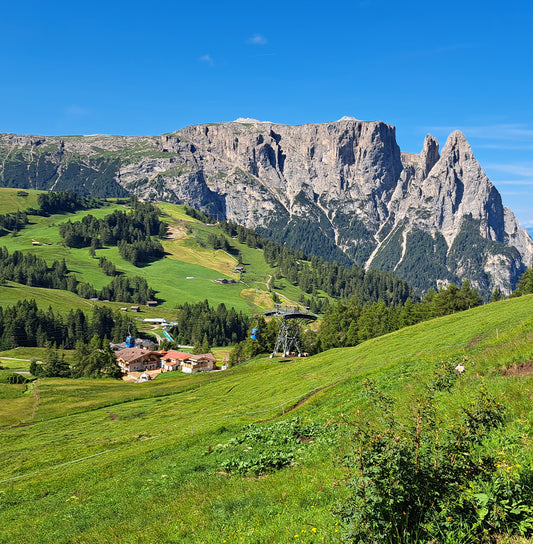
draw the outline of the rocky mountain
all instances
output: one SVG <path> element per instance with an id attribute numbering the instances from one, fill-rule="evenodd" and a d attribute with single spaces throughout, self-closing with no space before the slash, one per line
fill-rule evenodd
<path id="1" fill-rule="evenodd" d="M 421 290 L 467 279 L 487 298 L 495 287 L 508 294 L 533 258 L 533 241 L 527 232 L 520 228 L 512 212 L 503 206 L 500 195 L 484 173 L 463 134 L 457 131 L 450 135 L 441 153 L 437 141 L 428 134 L 420 154 L 402 153 L 396 142 L 394 127 L 380 121 L 366 122 L 346 117 L 336 122 L 290 126 L 242 118 L 234 122 L 191 126 L 176 132 L 156 137 L 118 137 L 110 136 L 48 137 L 0 135 L 0 185 L 36 189 L 69 189 L 98 196 L 120 196 L 129 192 L 149 198 L 189 204 L 222 219 L 233 220 L 281 243 L 334 260 L 370 268 L 392 270 Z"/>

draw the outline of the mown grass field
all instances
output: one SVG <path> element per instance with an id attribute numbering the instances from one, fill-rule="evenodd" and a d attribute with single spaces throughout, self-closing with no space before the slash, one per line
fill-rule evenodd
<path id="1" fill-rule="evenodd" d="M 365 379 L 372 376 L 383 390 L 398 398 L 402 417 L 407 417 L 437 362 L 458 355 L 467 355 L 467 368 L 452 395 L 441 400 L 448 419 L 456 419 L 459 408 L 484 382 L 488 390 L 507 406 L 507 436 L 494 436 L 494 447 L 507 462 L 532 466 L 531 442 L 533 425 L 533 375 L 527 372 L 501 373 L 506 368 L 526 369 L 533 358 L 532 295 L 485 306 L 420 324 L 364 343 L 354 348 L 333 350 L 305 359 L 286 360 L 261 358 L 223 372 L 189 376 L 171 372 L 143 385 L 104 380 L 39 379 L 33 387 L 19 386 L 10 396 L 4 391 L 0 409 L 0 475 L 0 541 L 38 543 L 166 542 L 215 543 L 340 542 L 342 528 L 332 511 L 345 494 L 343 456 L 348 450 L 341 421 L 355 417 L 358 409 L 364 414 L 367 401 L 360 397 Z M 304 421 L 318 423 L 330 441 L 302 444 L 293 465 L 260 477 L 231 475 L 222 470 L 217 444 L 227 444 L 245 424 L 284 421 L 297 415 Z M 17 422 L 12 421 L 14 405 L 21 415 Z"/>
<path id="2" fill-rule="evenodd" d="M 24 190 L 13 188 L 0 188 L 0 214 L 10 213 L 18 210 L 23 211 L 29 208 L 37 208 L 37 202 L 38 194 L 42 191 L 28 190 L 30 189 Z M 26 196 L 19 196 L 18 193 L 22 191 L 28 195 Z"/>

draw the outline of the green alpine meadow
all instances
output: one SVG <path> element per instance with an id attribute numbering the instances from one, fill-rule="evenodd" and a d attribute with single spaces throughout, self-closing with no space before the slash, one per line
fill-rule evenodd
<path id="1" fill-rule="evenodd" d="M 0 278 L 0 541 L 36 543 L 248 543 L 301 542 L 465 543 L 491 542 L 514 544 L 528 542 L 533 530 L 533 462 L 532 448 L 533 334 L 531 269 L 524 274 L 513 296 L 506 298 L 496 289 L 486 305 L 467 281 L 420 294 L 391 273 L 348 268 L 285 247 L 231 222 L 221 222 L 187 206 L 145 202 L 133 198 L 97 199 L 69 194 L 3 188 Z M 161 372 L 141 381 L 110 346 L 135 337 L 154 342 L 153 350 L 136 350 L 167 362 L 186 350 L 211 355 L 217 363 L 210 372 Z M 285 333 L 296 342 L 283 353 L 272 353 L 286 315 L 309 317 Z"/>

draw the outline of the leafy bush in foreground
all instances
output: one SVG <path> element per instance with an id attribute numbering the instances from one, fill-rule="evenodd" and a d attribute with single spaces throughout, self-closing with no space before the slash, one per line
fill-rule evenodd
<path id="1" fill-rule="evenodd" d="M 533 528 L 533 472 L 518 465 L 511 466 L 504 460 L 498 460 L 497 453 L 481 446 L 489 433 L 502 425 L 504 420 L 504 407 L 487 393 L 484 386 L 469 405 L 462 407 L 462 417 L 455 425 L 443 428 L 436 399 L 437 393 L 450 393 L 465 364 L 453 362 L 443 363 L 443 368 L 425 388 L 425 395 L 419 400 L 412 422 L 401 424 L 395 416 L 394 402 L 377 389 L 373 382 L 367 380 L 366 393 L 379 410 L 379 421 L 374 425 L 364 421 L 354 423 L 355 431 L 352 435 L 353 452 L 346 460 L 351 475 L 347 482 L 351 496 L 340 505 L 337 513 L 344 525 L 346 541 L 359 543 L 378 542 L 388 543 L 429 542 L 448 543 L 489 541 L 496 534 L 529 534 Z"/>

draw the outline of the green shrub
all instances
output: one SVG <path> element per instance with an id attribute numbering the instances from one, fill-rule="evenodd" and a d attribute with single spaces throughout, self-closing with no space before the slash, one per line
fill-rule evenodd
<path id="1" fill-rule="evenodd" d="M 345 460 L 351 475 L 347 482 L 349 497 L 339 506 L 337 513 L 345 527 L 345 539 L 350 542 L 364 543 L 371 542 L 396 543 L 421 542 L 479 542 L 496 534 L 527 534 L 533 528 L 532 485 L 533 473 L 516 465 L 510 466 L 498 460 L 496 451 L 482 448 L 485 438 L 504 423 L 504 407 L 487 393 L 484 385 L 469 404 L 461 408 L 461 417 L 452 425 L 447 425 L 440 414 L 436 398 L 442 394 L 450 394 L 465 365 L 460 360 L 445 362 L 426 387 L 424 396 L 419 399 L 411 421 L 403 424 L 396 419 L 394 401 L 385 395 L 369 380 L 366 384 L 366 395 L 378 409 L 379 414 L 377 422 L 360 421 L 350 422 L 356 430 L 350 434 L 354 450 Z"/>
<path id="2" fill-rule="evenodd" d="M 225 444 L 219 444 L 212 450 L 219 458 L 219 465 L 225 472 L 243 475 L 252 475 L 256 476 L 277 470 L 290 465 L 300 459 L 312 442 L 333 439 L 327 434 L 333 429 L 316 424 L 304 424 L 298 417 L 267 425 L 246 425 L 240 434 Z"/>
<path id="3" fill-rule="evenodd" d="M 24 376 L 20 374 L 13 372 L 1 370 L 0 373 L 0 383 L 9 384 L 24 384 L 30 381 Z"/>

